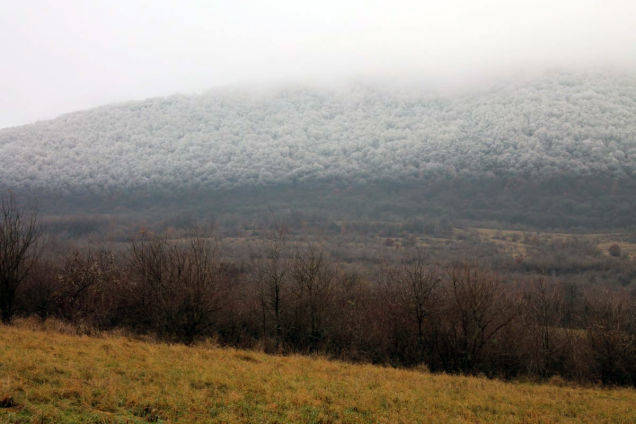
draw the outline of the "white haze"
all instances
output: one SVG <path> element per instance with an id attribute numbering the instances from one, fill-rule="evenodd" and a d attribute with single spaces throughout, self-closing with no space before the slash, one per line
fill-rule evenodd
<path id="1" fill-rule="evenodd" d="M 217 86 L 263 83 L 313 82 L 330 83 L 352 78 L 423 79 L 441 86 L 458 86 L 495 77 L 521 74 L 551 68 L 582 69 L 606 67 L 632 71 L 636 63 L 636 4 L 633 0 L 435 1 L 268 1 L 104 1 L 33 0 L 7 1 L 0 2 L 0 127 L 18 125 L 105 103 L 183 92 L 196 92 Z"/>

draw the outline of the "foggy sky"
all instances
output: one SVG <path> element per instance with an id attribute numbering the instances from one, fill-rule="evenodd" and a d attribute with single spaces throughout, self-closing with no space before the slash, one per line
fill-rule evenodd
<path id="1" fill-rule="evenodd" d="M 636 66 L 636 2 L 632 0 L 424 1 L 325 0 L 321 1 L 167 1 L 163 0 L 91 1 L 45 0 L 5 1 L 0 2 L 0 127 L 18 125 L 101 104 L 180 92 L 189 93 L 223 85 L 315 81 L 326 82 L 365 77 L 402 78 L 419 77 L 445 84 L 456 84 L 480 78 L 550 68 L 582 69 L 602 66 L 631 70 Z"/>

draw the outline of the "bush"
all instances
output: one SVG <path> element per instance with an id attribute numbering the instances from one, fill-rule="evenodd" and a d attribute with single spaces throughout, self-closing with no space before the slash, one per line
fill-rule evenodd
<path id="1" fill-rule="evenodd" d="M 619 245 L 615 243 L 608 248 L 608 252 L 611 256 L 616 257 L 620 257 L 621 255 L 621 249 Z"/>

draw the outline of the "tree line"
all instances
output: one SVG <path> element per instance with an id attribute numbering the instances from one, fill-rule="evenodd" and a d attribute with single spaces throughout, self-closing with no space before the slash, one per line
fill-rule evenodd
<path id="1" fill-rule="evenodd" d="M 190 344 L 202 338 L 215 338 L 220 344 L 283 353 L 318 353 L 341 359 L 408 367 L 423 366 L 435 372 L 482 374 L 490 377 L 546 379 L 555 376 L 579 382 L 628 385 L 636 384 L 636 325 L 634 295 L 624 288 L 583 287 L 544 279 L 508 279 L 475 263 L 432 264 L 424 252 L 414 251 L 393 264 L 380 261 L 373 273 L 350 270 L 330 258 L 328 252 L 315 245 L 295 245 L 287 241 L 283 230 L 269 235 L 242 260 L 224 260 L 222 242 L 196 235 L 182 240 L 170 240 L 163 235 L 140 234 L 133 238 L 125 249 L 81 248 L 50 256 L 41 248 L 36 217 L 22 213 L 11 197 L 0 204 L 0 313 L 6 325 L 17 315 L 61 319 L 87 331 L 125 329 L 136 334 L 151 334 L 166 341 Z"/>

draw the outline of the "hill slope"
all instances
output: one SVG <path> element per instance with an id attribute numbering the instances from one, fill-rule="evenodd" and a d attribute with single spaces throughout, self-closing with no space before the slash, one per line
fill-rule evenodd
<path id="1" fill-rule="evenodd" d="M 417 181 L 436 175 L 514 175 L 538 178 L 560 175 L 586 176 L 601 174 L 620 178 L 634 175 L 636 148 L 636 78 L 624 76 L 552 74 L 524 83 L 510 83 L 468 93 L 446 96 L 431 95 L 413 86 L 408 90 L 355 85 L 339 89 L 296 88 L 256 92 L 222 90 L 199 96 L 176 96 L 110 106 L 64 115 L 51 121 L 0 130 L 0 181 L 11 187 L 41 187 L 61 190 L 83 188 L 95 190 L 134 186 L 171 187 L 225 187 L 339 179 L 361 182 L 386 180 Z"/>
<path id="2" fill-rule="evenodd" d="M 495 86 L 451 95 L 434 95 L 416 86 L 405 88 L 353 85 L 337 88 L 298 88 L 263 90 L 219 90 L 198 96 L 175 96 L 101 107 L 26 126 L 0 129 L 0 187 L 63 199 L 84 199 L 77 203 L 93 205 L 106 198 L 108 207 L 115 201 L 127 207 L 142 199 L 177 201 L 178 205 L 198 202 L 203 210 L 211 210 L 206 200 L 219 204 L 218 193 L 240 193 L 239 204 L 246 205 L 256 192 L 266 192 L 265 199 L 280 197 L 284 207 L 307 207 L 303 195 L 328 201 L 313 205 L 319 210 L 348 209 L 376 210 L 409 215 L 428 209 L 448 217 L 450 211 L 460 211 L 458 216 L 481 219 L 500 219 L 501 211 L 509 219 L 529 222 L 546 220 L 541 216 L 583 216 L 582 225 L 634 225 L 633 211 L 636 188 L 636 77 L 625 75 L 551 73 L 529 81 L 501 83 Z M 343 205 L 341 198 L 330 199 L 334 189 L 353 191 L 346 199 L 360 195 L 360 203 Z"/>
<path id="3" fill-rule="evenodd" d="M 626 423 L 635 421 L 636 390 L 628 389 L 617 390 L 562 387 L 524 383 L 507 383 L 479 378 L 447 376 L 364 365 L 356 365 L 298 356 L 283 357 L 207 346 L 190 347 L 142 342 L 120 337 L 81 337 L 14 327 L 0 327 L 0 400 L 4 399 L 0 414 L 0 421 L 10 423 L 38 421 L 62 423 L 95 422 L 224 422 L 267 423 L 294 422 L 317 423 L 473 423 L 477 422 L 502 423 L 574 422 L 581 423 Z"/>

